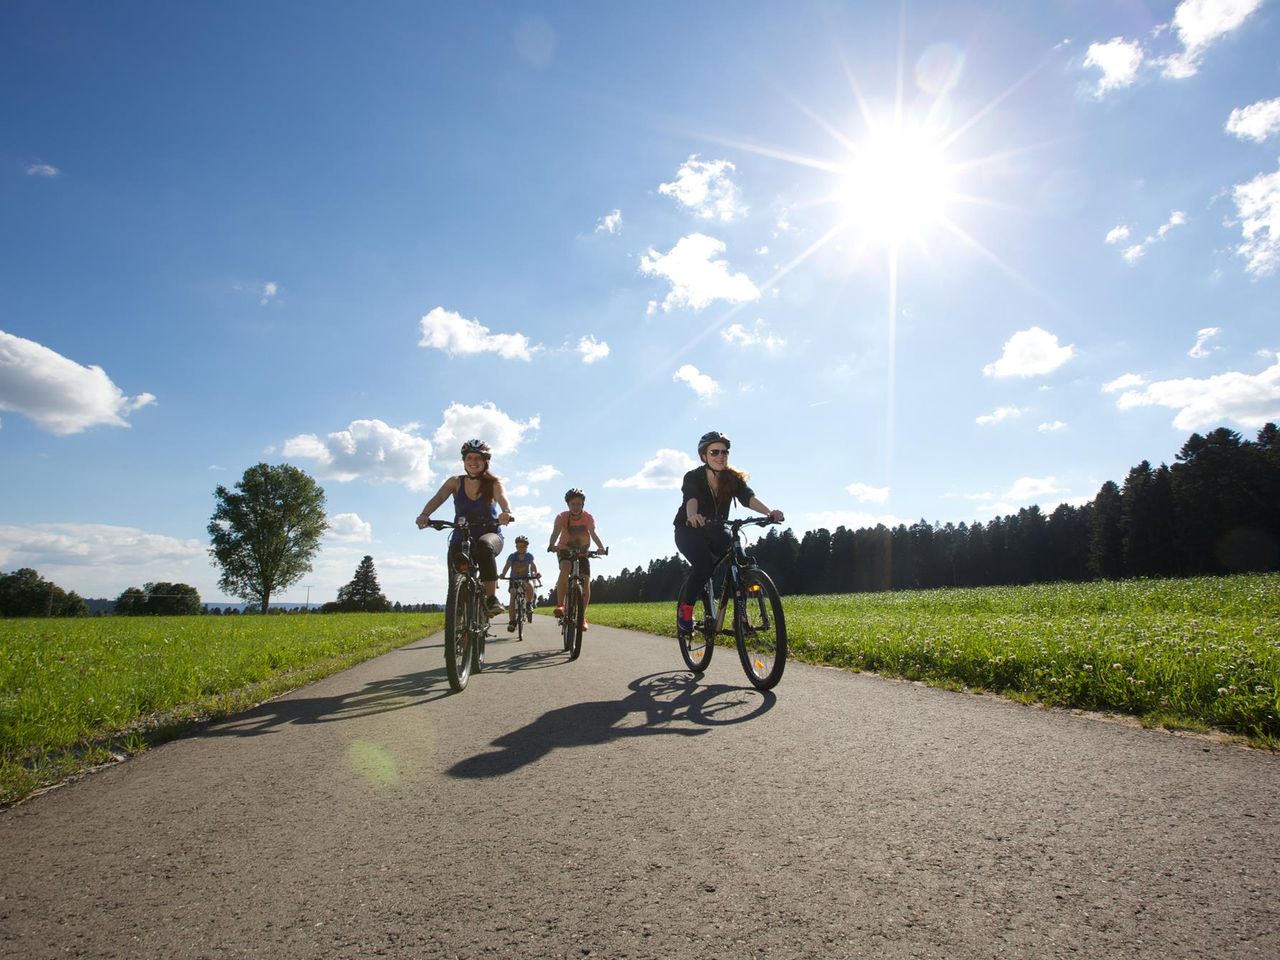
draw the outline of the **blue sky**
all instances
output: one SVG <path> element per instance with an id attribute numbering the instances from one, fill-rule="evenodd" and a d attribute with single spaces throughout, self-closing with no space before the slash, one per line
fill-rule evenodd
<path id="1" fill-rule="evenodd" d="M 984 520 L 1035 503 L 1083 502 L 1142 459 L 1170 463 L 1188 434 L 1225 425 L 1249 436 L 1280 413 L 1280 6 L 1272 0 L 832 3 L 375 4 L 11 3 L 0 9 L 0 570 L 29 566 L 83 596 L 110 596 L 153 579 L 189 582 L 211 603 L 222 599 L 206 549 L 214 489 L 261 460 L 299 465 L 324 485 L 332 527 L 310 574 L 278 600 L 331 600 L 368 552 L 391 600 L 442 600 L 444 537 L 412 523 L 471 435 L 488 439 L 522 531 L 541 549 L 566 487 L 582 486 L 610 554 L 605 574 L 675 553 L 670 525 L 699 434 L 716 427 L 733 437 L 733 460 L 793 528 Z"/>

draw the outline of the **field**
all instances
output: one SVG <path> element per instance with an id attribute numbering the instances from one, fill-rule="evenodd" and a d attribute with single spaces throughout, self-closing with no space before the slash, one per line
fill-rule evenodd
<path id="1" fill-rule="evenodd" d="M 0 805 L 11 803 L 75 772 L 176 736 L 200 722 L 234 714 L 276 695 L 440 630 L 443 615 L 414 613 L 269 616 L 48 619 L 0 620 Z"/>
<path id="2" fill-rule="evenodd" d="M 802 660 L 917 680 L 943 686 L 996 692 L 1031 703 L 1130 714 L 1150 724 L 1193 730 L 1219 729 L 1275 750 L 1280 741 L 1280 574 L 1185 580 L 1158 580 L 783 598 L 792 657 Z M 591 622 L 674 636 L 674 604 L 593 604 L 588 615 Z"/>

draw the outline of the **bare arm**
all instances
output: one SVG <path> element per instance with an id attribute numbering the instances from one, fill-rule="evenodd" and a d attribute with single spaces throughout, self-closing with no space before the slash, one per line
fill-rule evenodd
<path id="1" fill-rule="evenodd" d="M 508 524 L 512 522 L 512 518 L 509 505 L 501 481 L 495 480 L 493 491 L 493 497 L 500 507 L 502 511 L 498 518 L 498 524 Z"/>
<path id="2" fill-rule="evenodd" d="M 772 510 L 754 495 L 749 502 L 748 507 L 757 512 L 768 516 L 773 520 L 777 522 L 782 522 L 785 518 L 782 510 Z"/>
<path id="3" fill-rule="evenodd" d="M 564 521 L 557 517 L 552 530 L 548 548 L 548 552 L 554 552 L 556 548 L 556 544 L 559 539 L 564 527 Z"/>
<path id="4" fill-rule="evenodd" d="M 416 523 L 419 529 L 424 529 L 431 515 L 446 499 L 456 493 L 458 485 L 458 477 L 450 477 L 443 483 L 438 491 L 427 503 L 417 518 Z"/>
<path id="5" fill-rule="evenodd" d="M 686 502 L 685 507 L 688 525 L 692 527 L 702 527 L 705 523 L 705 519 L 702 515 L 698 513 L 698 503 L 696 497 L 691 497 Z"/>

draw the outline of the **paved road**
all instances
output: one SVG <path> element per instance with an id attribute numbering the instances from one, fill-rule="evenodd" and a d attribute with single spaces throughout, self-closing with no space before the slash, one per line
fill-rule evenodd
<path id="1" fill-rule="evenodd" d="M 0 957 L 333 958 L 399 957 L 795 958 L 1189 957 L 1274 959 L 1280 955 L 1280 758 L 1261 752 L 873 677 L 791 664 L 774 697 L 747 689 L 733 652 L 721 650 L 701 683 L 682 671 L 674 642 L 598 627 L 588 632 L 582 659 L 568 664 L 549 620 L 539 617 L 528 640 L 490 646 L 491 667 L 461 695 L 448 695 L 439 636 L 416 643 L 0 814 Z"/>

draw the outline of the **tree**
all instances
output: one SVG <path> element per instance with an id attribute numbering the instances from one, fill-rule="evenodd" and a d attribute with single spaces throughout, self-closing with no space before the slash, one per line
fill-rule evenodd
<path id="1" fill-rule="evenodd" d="M 340 609 L 347 612 L 385 612 L 391 609 L 386 597 L 380 590 L 372 557 L 366 554 L 357 568 L 352 581 L 338 590 L 337 603 Z"/>
<path id="2" fill-rule="evenodd" d="M 0 617 L 77 617 L 87 615 L 87 606 L 82 598 L 73 591 L 68 592 L 40 576 L 33 568 L 21 568 L 9 574 L 0 575 Z"/>
<path id="3" fill-rule="evenodd" d="M 1088 565 L 1091 573 L 1102 579 L 1118 579 L 1123 571 L 1122 501 L 1119 487 L 1112 481 L 1106 481 L 1100 489 L 1093 502 L 1089 557 Z"/>
<path id="4" fill-rule="evenodd" d="M 121 593 L 115 602 L 114 612 L 118 615 L 129 616 L 138 616 L 146 614 L 147 595 L 141 588 L 131 587 Z"/>
<path id="5" fill-rule="evenodd" d="M 216 507 L 208 526 L 214 563 L 223 569 L 218 585 L 228 593 L 260 605 L 262 614 L 268 613 L 271 595 L 293 584 L 311 570 L 311 562 L 327 525 L 324 509 L 325 496 L 321 487 L 306 473 L 290 465 L 271 466 L 262 462 L 248 469 L 232 491 L 219 484 L 215 491 Z"/>

